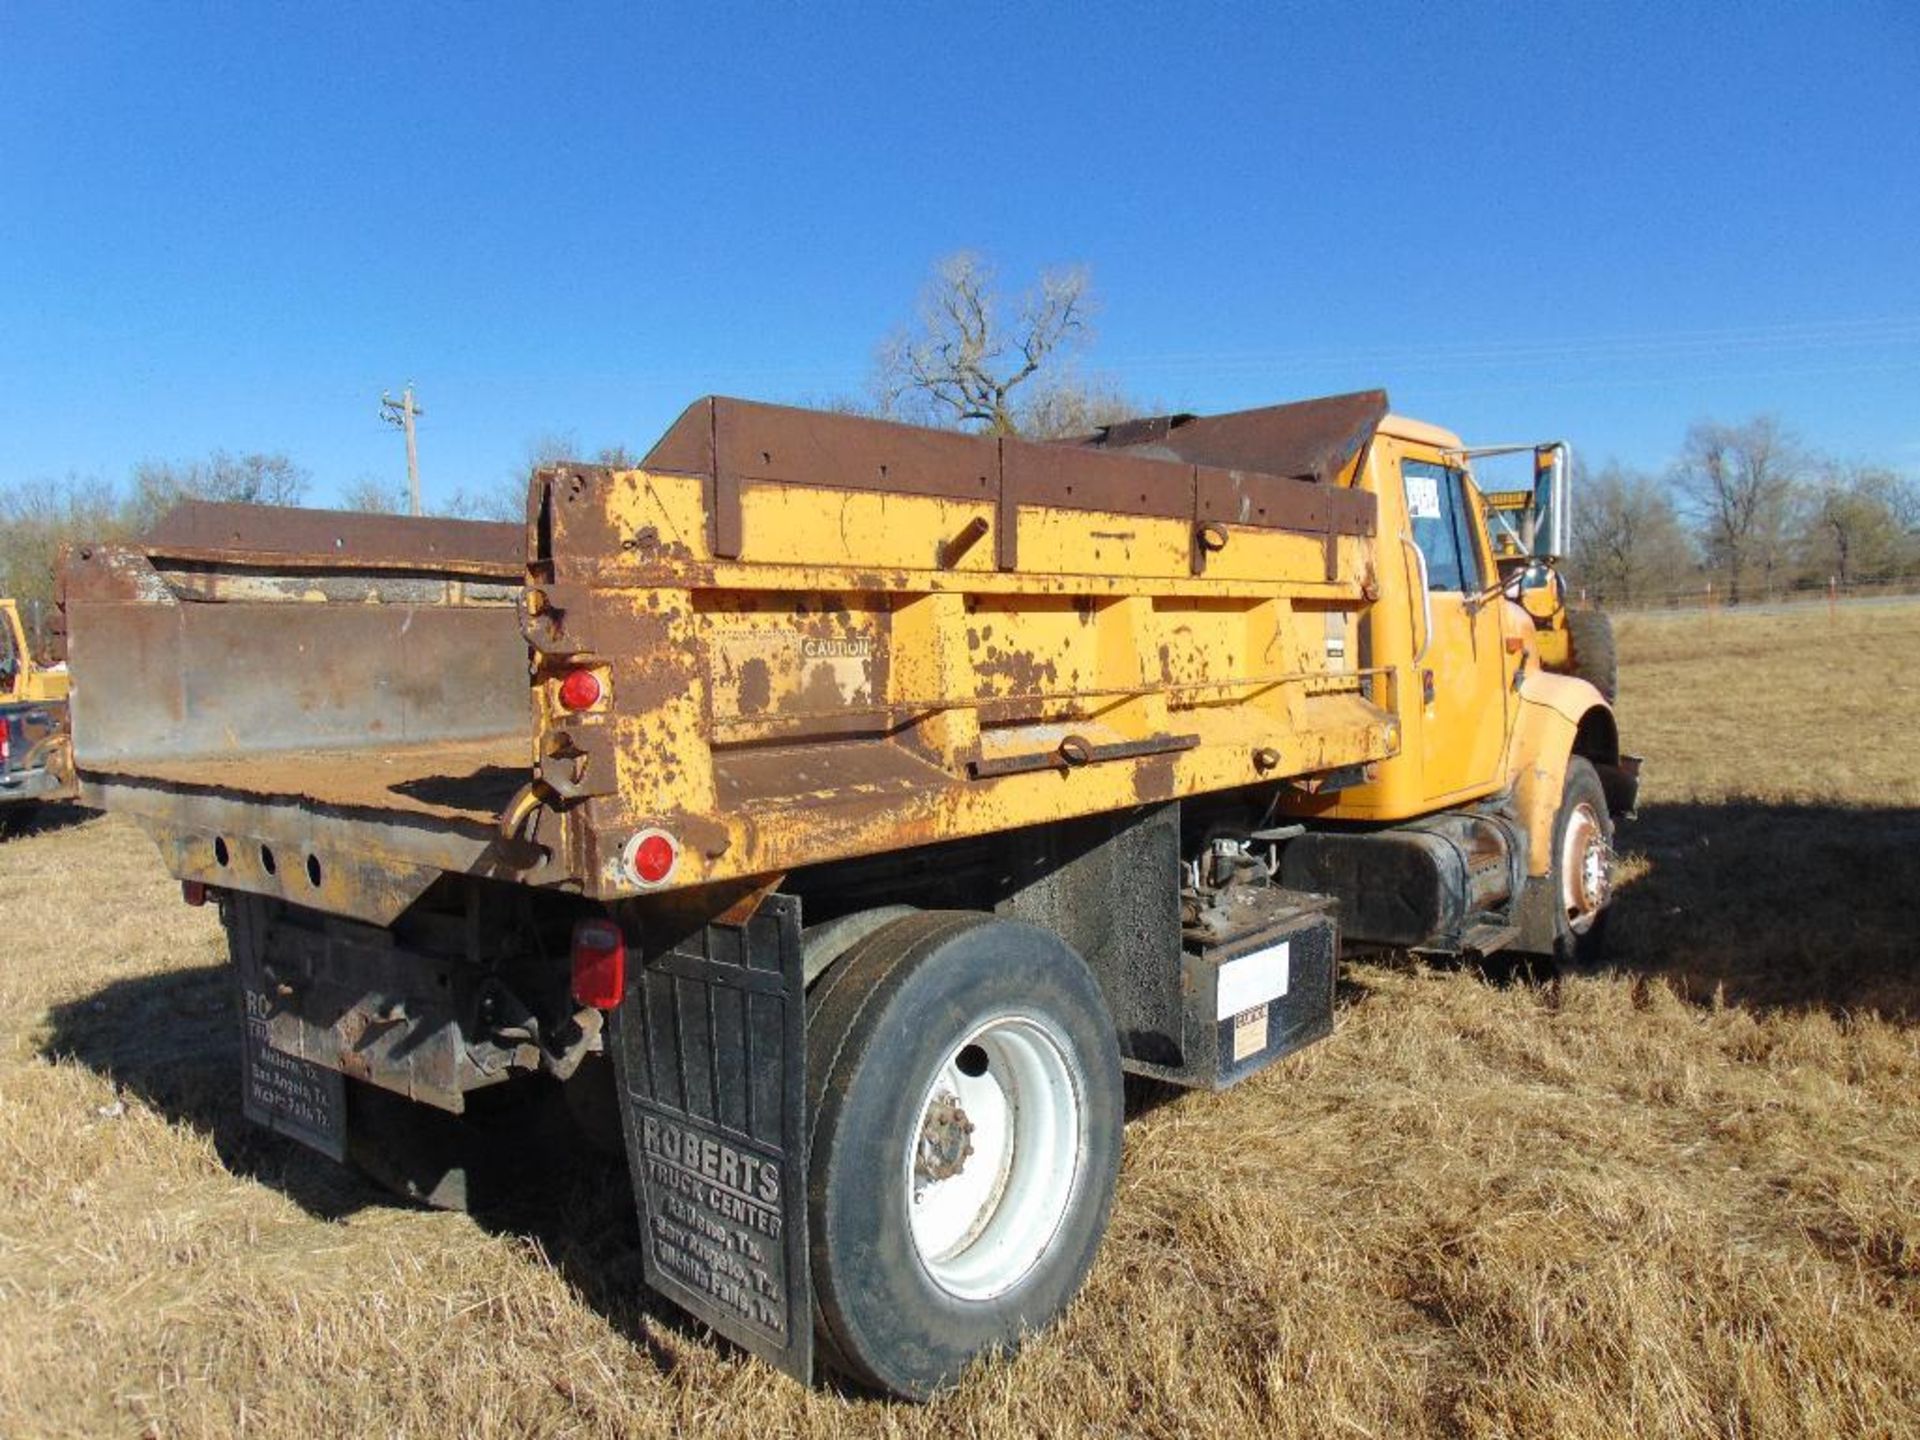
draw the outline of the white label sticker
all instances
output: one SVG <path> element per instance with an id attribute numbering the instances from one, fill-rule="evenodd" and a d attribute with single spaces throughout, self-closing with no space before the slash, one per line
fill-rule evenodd
<path id="1" fill-rule="evenodd" d="M 1282 942 L 1227 962 L 1217 971 L 1216 1020 L 1223 1020 L 1285 995 L 1288 991 L 1290 964 L 1290 942 Z"/>
<path id="2" fill-rule="evenodd" d="M 1404 479 L 1410 516 L 1416 519 L 1437 519 L 1441 517 L 1441 509 L 1438 482 L 1435 476 L 1416 474 L 1407 474 Z"/>
<path id="3" fill-rule="evenodd" d="M 1243 1061 L 1267 1047 L 1269 1030 L 1269 1006 L 1262 1004 L 1234 1016 L 1232 1040 L 1232 1057 L 1234 1064 Z"/>

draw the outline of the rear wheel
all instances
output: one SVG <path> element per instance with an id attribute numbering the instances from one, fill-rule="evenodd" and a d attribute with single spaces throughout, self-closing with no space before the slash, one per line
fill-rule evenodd
<path id="1" fill-rule="evenodd" d="M 909 1398 L 924 1398 L 956 1380 L 969 1361 L 1051 1323 L 1083 1284 L 1107 1224 L 1121 1149 L 1122 1083 L 1112 1020 L 1087 965 L 1056 936 L 1030 925 L 970 913 L 928 912 L 898 920 L 852 946 L 809 997 L 810 1231 L 817 1331 L 825 1359 L 862 1383 Z"/>
<path id="2" fill-rule="evenodd" d="M 1593 684 L 1610 703 L 1615 699 L 1618 687 L 1616 647 L 1610 615 L 1597 610 L 1569 610 L 1566 616 L 1571 673 Z"/>
<path id="3" fill-rule="evenodd" d="M 1555 820 L 1552 880 L 1557 901 L 1555 959 L 1578 966 L 1597 964 L 1604 951 L 1606 925 L 1612 892 L 1613 829 L 1605 792 L 1593 764 L 1582 756 L 1569 759 L 1560 808 Z"/>

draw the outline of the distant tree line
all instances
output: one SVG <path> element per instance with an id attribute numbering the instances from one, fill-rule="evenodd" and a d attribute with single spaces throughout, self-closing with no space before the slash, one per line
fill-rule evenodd
<path id="1" fill-rule="evenodd" d="M 1887 467 L 1825 456 L 1806 448 L 1776 417 L 1759 416 L 1735 425 L 1705 419 L 1689 429 L 1676 462 L 1661 475 L 1609 464 L 1576 480 L 1569 574 L 1594 603 L 1619 606 L 1656 604 L 1672 597 L 1713 594 L 1728 605 L 1781 596 L 1792 591 L 1920 580 L 1920 483 Z"/>
<path id="2" fill-rule="evenodd" d="M 22 483 L 0 491 L 0 594 L 19 599 L 35 633 L 31 638 L 36 649 L 44 650 L 54 592 L 57 554 L 61 544 L 81 540 L 113 541 L 141 534 L 182 499 L 199 499 L 281 505 L 299 504 L 310 486 L 310 474 L 283 454 L 215 452 L 206 459 L 188 462 L 145 461 L 135 465 L 125 485 L 71 475 L 62 480 Z"/>

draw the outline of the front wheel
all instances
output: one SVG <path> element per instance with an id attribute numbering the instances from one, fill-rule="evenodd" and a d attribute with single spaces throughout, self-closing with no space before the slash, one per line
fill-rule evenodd
<path id="1" fill-rule="evenodd" d="M 1583 967 L 1597 964 L 1603 954 L 1608 907 L 1612 898 L 1613 828 L 1604 788 L 1592 763 L 1581 755 L 1570 758 L 1554 828 L 1552 882 L 1558 905 L 1554 957 L 1561 962 Z"/>
<path id="2" fill-rule="evenodd" d="M 928 911 L 896 921 L 853 946 L 810 995 L 808 1038 L 811 1133 L 809 1198 L 816 1327 L 824 1358 L 862 1383 L 908 1398 L 924 1398 L 956 1380 L 969 1361 L 1049 1324 L 1079 1291 L 1107 1226 L 1121 1149 L 1122 1081 L 1113 1024 L 1096 982 L 1081 958 L 1055 936 L 1034 926 L 973 913 Z"/>

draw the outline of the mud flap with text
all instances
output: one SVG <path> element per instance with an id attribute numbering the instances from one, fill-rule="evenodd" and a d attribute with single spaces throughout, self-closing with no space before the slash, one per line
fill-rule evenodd
<path id="1" fill-rule="evenodd" d="M 652 927 L 609 1030 L 624 1137 L 638 1205 L 647 1283 L 726 1337 L 806 1383 L 811 1378 L 812 1310 L 806 1227 L 805 1054 L 804 976 L 798 898 L 775 895 L 743 923 Z"/>

